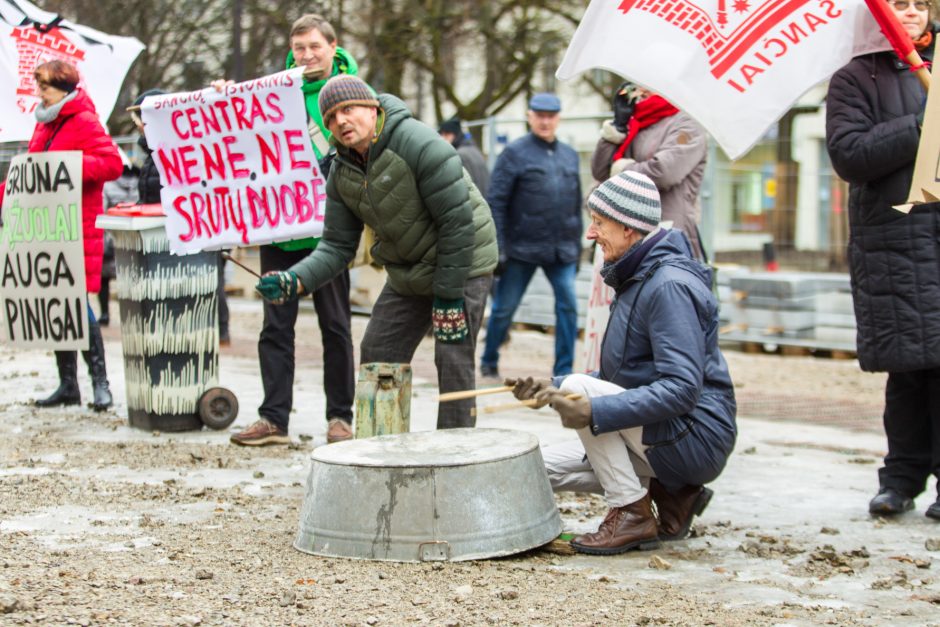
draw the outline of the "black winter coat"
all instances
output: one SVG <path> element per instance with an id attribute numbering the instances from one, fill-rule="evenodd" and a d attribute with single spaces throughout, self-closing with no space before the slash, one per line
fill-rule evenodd
<path id="1" fill-rule="evenodd" d="M 155 164 L 152 153 L 147 144 L 145 137 L 141 136 L 138 143 L 145 152 L 146 157 L 142 166 L 139 181 L 138 179 L 139 201 L 142 204 L 161 203 L 160 193 L 161 187 L 159 172 Z"/>
<path id="2" fill-rule="evenodd" d="M 860 365 L 866 371 L 902 372 L 940 367 L 940 203 L 921 204 L 906 215 L 891 207 L 907 201 L 920 135 L 916 116 L 924 107 L 925 92 L 915 76 L 891 51 L 858 56 L 832 77 L 827 98 L 827 146 L 835 171 L 850 184 L 848 253 L 857 326 L 857 347 Z M 933 48 L 921 52 L 925 59 L 933 58 Z"/>
<path id="3" fill-rule="evenodd" d="M 511 258 L 538 265 L 565 264 L 574 263 L 579 259 L 582 239 L 582 199 L 579 174 L 579 156 L 573 148 L 557 140 L 550 144 L 530 133 L 508 145 L 498 158 L 491 176 L 487 197 L 497 229 L 500 259 Z"/>

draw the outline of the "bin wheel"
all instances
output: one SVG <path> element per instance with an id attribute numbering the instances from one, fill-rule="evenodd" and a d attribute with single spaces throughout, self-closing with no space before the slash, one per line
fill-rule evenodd
<path id="1" fill-rule="evenodd" d="M 233 392 L 225 388 L 219 387 L 214 387 L 206 390 L 199 399 L 198 406 L 199 415 L 204 425 L 212 429 L 219 430 L 225 429 L 233 423 L 237 416 L 239 407 L 237 399 Z"/>

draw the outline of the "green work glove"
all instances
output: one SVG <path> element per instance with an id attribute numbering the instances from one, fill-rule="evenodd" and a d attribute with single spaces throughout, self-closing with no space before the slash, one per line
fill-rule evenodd
<path id="1" fill-rule="evenodd" d="M 513 387 L 512 392 L 516 399 L 523 401 L 534 400 L 537 394 L 542 391 L 548 389 L 554 389 L 551 379 L 527 377 L 518 379 L 508 378 L 504 379 L 504 385 Z M 547 404 L 547 401 L 533 406 L 537 409 Z"/>
<path id="2" fill-rule="evenodd" d="M 468 329 L 464 305 L 464 299 L 443 299 L 435 296 L 432 311 L 432 321 L 435 338 L 442 343 L 459 343 L 467 337 Z"/>
<path id="3" fill-rule="evenodd" d="M 539 392 L 536 396 L 536 401 L 542 404 L 550 404 L 559 414 L 564 427 L 572 429 L 579 429 L 592 426 L 592 411 L 590 398 L 579 395 L 571 395 L 556 389 L 552 388 Z M 572 399 L 568 396 L 577 396 Z"/>
<path id="4" fill-rule="evenodd" d="M 255 288 L 258 293 L 266 300 L 274 304 L 280 305 L 298 298 L 300 282 L 296 273 L 289 271 L 274 271 L 267 273 L 261 277 Z"/>

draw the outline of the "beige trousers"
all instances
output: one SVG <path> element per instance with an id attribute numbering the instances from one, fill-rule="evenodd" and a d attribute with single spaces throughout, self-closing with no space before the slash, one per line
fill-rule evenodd
<path id="1" fill-rule="evenodd" d="M 642 443 L 642 426 L 619 431 L 594 435 L 589 428 L 577 429 L 578 439 L 544 447 L 542 454 L 553 491 L 571 491 L 603 494 L 609 507 L 620 507 L 634 502 L 646 496 L 649 478 L 656 476 L 645 455 L 646 446 Z M 561 390 L 567 393 L 577 393 L 590 397 L 602 396 L 621 393 L 626 390 L 615 384 L 582 374 L 573 374 L 564 379 Z"/>

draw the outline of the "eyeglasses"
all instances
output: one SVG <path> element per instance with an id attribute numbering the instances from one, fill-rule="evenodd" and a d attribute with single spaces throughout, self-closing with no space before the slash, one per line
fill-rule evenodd
<path id="1" fill-rule="evenodd" d="M 888 3 L 897 11 L 906 11 L 912 3 L 917 11 L 925 12 L 932 6 L 929 2 L 919 0 L 912 2 L 908 0 L 889 0 Z"/>

